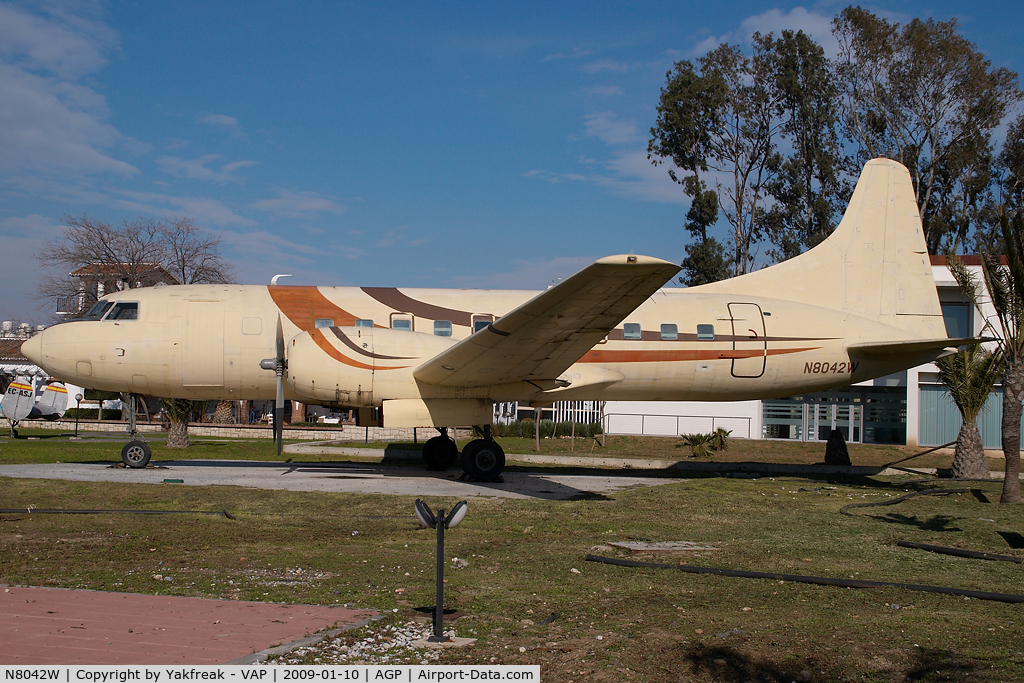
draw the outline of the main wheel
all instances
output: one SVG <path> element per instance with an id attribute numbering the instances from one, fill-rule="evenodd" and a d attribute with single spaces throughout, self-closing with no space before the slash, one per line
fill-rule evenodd
<path id="1" fill-rule="evenodd" d="M 466 445 L 462 452 L 461 458 L 464 471 L 476 480 L 483 481 L 492 481 L 498 478 L 504 469 L 505 461 L 505 455 L 503 450 L 494 440 L 477 439 Z"/>
<path id="2" fill-rule="evenodd" d="M 122 460 L 125 465 L 130 468 L 145 468 L 151 458 L 151 450 L 147 443 L 138 440 L 134 440 L 127 443 L 123 448 L 121 454 Z"/>
<path id="3" fill-rule="evenodd" d="M 426 441 L 423 448 L 423 458 L 428 470 L 432 470 L 441 471 L 446 470 L 455 464 L 459 455 L 458 448 L 455 442 L 446 436 L 439 435 Z"/>

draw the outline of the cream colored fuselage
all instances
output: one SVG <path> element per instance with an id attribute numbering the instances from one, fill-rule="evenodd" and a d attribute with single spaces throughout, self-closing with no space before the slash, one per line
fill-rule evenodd
<path id="1" fill-rule="evenodd" d="M 355 406 L 380 405 L 382 400 L 412 398 L 478 398 L 496 401 L 613 400 L 731 400 L 781 396 L 845 385 L 903 369 L 907 361 L 851 357 L 847 347 L 853 342 L 905 339 L 905 330 L 840 311 L 777 299 L 674 289 L 659 291 L 559 377 L 569 385 L 543 391 L 526 384 L 503 387 L 445 387 L 419 383 L 411 376 L 414 369 L 472 332 L 468 326 L 453 323 L 451 338 L 434 335 L 435 320 L 387 307 L 357 288 L 289 288 L 290 292 L 306 289 L 311 297 L 324 299 L 375 327 L 353 327 L 351 321 L 335 321 L 338 330 L 358 346 L 358 351 L 338 342 L 330 327 L 303 329 L 282 314 L 287 359 L 286 396 L 303 402 Z M 87 387 L 160 396 L 205 399 L 273 399 L 275 392 L 275 373 L 260 368 L 260 361 L 274 356 L 276 322 L 281 311 L 266 286 L 185 286 L 128 290 L 108 297 L 114 301 L 138 301 L 138 320 L 73 321 L 49 328 L 39 340 L 40 364 L 54 376 Z M 475 315 L 500 317 L 536 294 L 528 291 L 402 290 L 403 295 L 422 303 Z M 945 333 L 940 315 L 919 322 L 937 336 Z M 395 315 L 411 321 L 412 331 L 390 329 Z M 338 360 L 320 348 L 324 337 L 347 362 Z M 640 339 L 625 339 L 625 326 L 639 323 Z"/>

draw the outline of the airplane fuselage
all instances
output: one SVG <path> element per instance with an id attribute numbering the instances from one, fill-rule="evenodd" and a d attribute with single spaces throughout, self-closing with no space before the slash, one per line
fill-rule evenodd
<path id="1" fill-rule="evenodd" d="M 72 321 L 49 328 L 38 350 L 42 366 L 56 377 L 95 389 L 194 399 L 274 399 L 275 373 L 260 368 L 260 361 L 275 356 L 275 328 L 280 315 L 286 342 L 286 396 L 306 403 L 356 407 L 381 405 L 383 400 L 449 398 L 546 403 L 558 400 L 728 400 L 775 397 L 831 388 L 884 375 L 905 368 L 908 360 L 859 357 L 848 348 L 854 342 L 904 339 L 907 331 L 831 308 L 773 298 L 673 289 L 659 290 L 558 377 L 558 385 L 526 382 L 496 386 L 483 380 L 454 388 L 417 382 L 411 374 L 420 365 L 485 326 L 532 298 L 538 292 L 522 291 L 210 285 L 130 289 L 107 297 L 113 304 L 136 302 L 135 318 Z M 924 324 L 938 336 L 945 334 L 940 315 Z M 935 354 L 922 352 L 922 363 Z"/>

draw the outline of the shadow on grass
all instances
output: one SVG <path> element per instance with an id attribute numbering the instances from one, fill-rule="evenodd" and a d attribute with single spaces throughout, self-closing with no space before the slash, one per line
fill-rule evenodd
<path id="1" fill-rule="evenodd" d="M 761 683 L 789 683 L 793 681 L 846 680 L 851 672 L 848 668 L 827 670 L 816 658 L 789 658 L 784 662 L 748 655 L 728 645 L 693 644 L 682 655 L 692 675 L 728 683 L 745 683 L 752 680 Z M 932 681 L 976 681 L 981 666 L 969 658 L 944 650 L 915 649 L 904 666 L 893 663 L 877 673 L 881 680 Z M 861 671 L 866 680 L 875 680 L 870 673 Z"/>
<path id="2" fill-rule="evenodd" d="M 942 515 L 936 515 L 926 519 L 920 519 L 913 515 L 906 515 L 895 513 L 890 513 L 882 516 L 870 515 L 866 516 L 883 522 L 908 526 L 912 526 L 924 531 L 947 532 L 959 532 L 963 530 L 958 527 L 954 526 L 949 526 L 959 518 Z"/>

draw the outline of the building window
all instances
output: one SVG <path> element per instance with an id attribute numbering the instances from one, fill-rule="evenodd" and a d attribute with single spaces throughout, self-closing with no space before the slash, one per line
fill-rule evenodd
<path id="1" fill-rule="evenodd" d="M 434 336 L 451 337 L 452 335 L 452 325 L 451 321 L 445 320 L 434 320 Z"/>
<path id="2" fill-rule="evenodd" d="M 950 338 L 964 338 L 972 336 L 971 313 L 971 307 L 965 303 L 941 303 L 941 309 L 947 333 Z"/>
<path id="3" fill-rule="evenodd" d="M 637 340 L 641 339 L 642 335 L 641 325 L 637 323 L 624 323 L 624 339 L 629 340 Z"/>
<path id="4" fill-rule="evenodd" d="M 714 340 L 715 337 L 714 326 L 710 324 L 697 324 L 697 340 Z"/>
<path id="5" fill-rule="evenodd" d="M 372 319 L 356 319 L 354 325 L 355 327 L 359 327 L 372 328 L 374 324 Z"/>
<path id="6" fill-rule="evenodd" d="M 661 340 L 678 340 L 678 329 L 676 324 L 661 324 Z"/>

